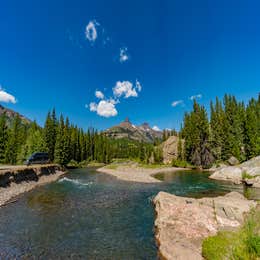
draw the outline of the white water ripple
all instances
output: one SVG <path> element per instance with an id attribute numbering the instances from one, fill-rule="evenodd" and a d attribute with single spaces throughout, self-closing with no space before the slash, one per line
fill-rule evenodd
<path id="1" fill-rule="evenodd" d="M 72 183 L 76 185 L 85 186 L 89 186 L 93 184 L 93 182 L 87 182 L 85 183 L 80 181 L 76 179 L 72 179 L 65 177 L 64 177 L 57 182 L 68 182 Z"/>

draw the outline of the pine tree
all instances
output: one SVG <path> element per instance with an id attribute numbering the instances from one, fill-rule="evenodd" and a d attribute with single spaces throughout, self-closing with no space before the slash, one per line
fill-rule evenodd
<path id="1" fill-rule="evenodd" d="M 13 120 L 11 127 L 8 132 L 9 132 L 9 136 L 7 145 L 6 150 L 5 159 L 7 163 L 16 164 L 17 162 L 17 158 L 20 151 L 21 145 L 23 141 L 23 136 L 24 132 L 23 131 L 20 117 L 17 115 L 16 115 Z"/>
<path id="2" fill-rule="evenodd" d="M 64 165 L 65 163 L 64 145 L 64 130 L 65 128 L 63 116 L 61 114 L 58 124 L 57 131 L 57 135 L 55 147 L 55 151 L 54 156 L 55 162 L 60 163 L 58 164 Z"/>
<path id="3" fill-rule="evenodd" d="M 5 114 L 4 114 L 0 116 L 0 163 L 4 163 L 5 161 L 5 156 L 7 147 L 8 139 L 8 132 L 6 116 Z"/>
<path id="4" fill-rule="evenodd" d="M 224 124 L 225 117 L 222 105 L 218 98 L 216 98 L 216 100 L 215 107 L 212 101 L 210 107 L 211 112 L 210 125 L 210 142 L 212 151 L 214 156 L 216 160 L 220 160 L 219 161 L 223 159 L 223 147 L 225 139 Z"/>
<path id="5" fill-rule="evenodd" d="M 251 159 L 251 158 L 260 154 L 260 138 L 259 123 L 260 119 L 259 114 L 260 107 L 256 100 L 255 99 L 251 99 L 248 106 L 247 107 L 246 112 L 245 133 L 245 145 L 246 155 L 247 159 Z"/>
<path id="6" fill-rule="evenodd" d="M 44 128 L 44 139 L 49 157 L 51 161 L 54 161 L 54 157 L 56 138 L 57 124 L 56 113 L 54 108 L 51 115 L 50 111 L 47 115 Z"/>

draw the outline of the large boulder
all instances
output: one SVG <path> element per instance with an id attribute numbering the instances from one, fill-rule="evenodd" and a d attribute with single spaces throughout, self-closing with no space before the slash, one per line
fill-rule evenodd
<path id="1" fill-rule="evenodd" d="M 213 173 L 210 177 L 212 179 L 222 180 L 227 181 L 231 181 L 236 184 L 238 184 L 242 183 L 242 175 L 243 171 L 240 167 L 232 166 L 229 166 L 221 168 Z"/>
<path id="2" fill-rule="evenodd" d="M 260 156 L 258 156 L 254 158 L 241 164 L 236 166 L 225 166 L 218 169 L 210 176 L 211 179 L 215 179 L 219 180 L 230 181 L 236 184 L 241 184 L 239 183 L 245 182 L 249 185 L 255 187 L 260 187 L 259 183 L 260 169 Z M 247 180 L 250 179 L 250 181 Z"/>
<path id="3" fill-rule="evenodd" d="M 201 247 L 203 239 L 209 236 L 216 234 L 219 230 L 237 228 L 243 221 L 244 213 L 249 212 L 251 208 L 256 206 L 256 202 L 247 200 L 240 194 L 236 192 L 232 192 L 224 196 L 213 198 L 207 198 L 197 199 L 181 197 L 160 191 L 154 200 L 156 215 L 155 225 L 156 233 L 156 238 L 159 248 L 159 252 L 163 259 L 195 260 L 199 259 L 203 259 L 201 255 Z"/>
<path id="4" fill-rule="evenodd" d="M 172 159 L 177 159 L 178 155 L 178 146 L 179 138 L 176 136 L 170 136 L 166 141 L 162 143 L 161 147 L 163 152 L 163 160 L 164 164 L 169 164 L 174 160 Z M 182 142 L 183 144 L 183 141 Z"/>

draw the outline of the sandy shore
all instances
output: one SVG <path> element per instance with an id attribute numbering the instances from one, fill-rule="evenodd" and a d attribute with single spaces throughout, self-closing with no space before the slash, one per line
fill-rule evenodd
<path id="1" fill-rule="evenodd" d="M 64 172 L 60 171 L 58 171 L 54 174 L 41 176 L 38 181 L 33 181 L 25 182 L 25 181 L 19 184 L 13 183 L 8 187 L 4 188 L 0 188 L 0 207 L 5 205 L 9 201 L 19 195 L 25 192 L 27 192 L 33 189 L 38 186 L 53 182 L 57 180 L 63 175 L 64 175 Z"/>
<path id="2" fill-rule="evenodd" d="M 187 168 L 166 167 L 164 167 L 153 169 L 139 167 L 133 166 L 135 167 L 127 166 L 119 166 L 115 169 L 110 169 L 107 167 L 103 167 L 96 170 L 99 172 L 109 174 L 121 180 L 128 181 L 144 183 L 157 183 L 162 182 L 152 176 L 156 174 L 164 172 L 174 172 L 182 170 L 187 170 Z"/>

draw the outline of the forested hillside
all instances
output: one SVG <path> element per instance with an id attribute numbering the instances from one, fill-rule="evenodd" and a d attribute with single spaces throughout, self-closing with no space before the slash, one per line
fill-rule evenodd
<path id="1" fill-rule="evenodd" d="M 92 128 L 85 131 L 70 123 L 68 118 L 64 119 L 62 115 L 57 119 L 55 109 L 51 113 L 49 112 L 46 118 L 45 124 L 43 128 L 39 127 L 35 121 L 29 124 L 24 124 L 22 118 L 16 113 L 10 126 L 8 116 L 4 113 L 0 116 L 0 163 L 15 164 L 22 163 L 34 152 L 48 152 L 50 160 L 65 165 L 72 160 L 77 162 L 90 161 L 94 161 L 106 163 L 110 162 L 112 158 L 127 158 L 136 159 L 142 162 L 148 162 L 153 153 L 153 162 L 161 160 L 158 149 L 151 144 L 147 144 L 142 142 L 132 141 L 127 139 L 115 140 L 109 138 Z"/>
<path id="2" fill-rule="evenodd" d="M 77 162 L 87 161 L 85 162 L 94 161 L 108 163 L 114 158 L 124 158 L 135 159 L 145 163 L 160 163 L 163 161 L 162 152 L 158 142 L 151 143 L 147 143 L 131 140 L 125 137 L 118 139 L 108 137 L 106 132 L 102 133 L 92 129 L 85 131 L 70 123 L 69 118 L 65 118 L 61 115 L 58 119 L 54 110 L 47 114 L 45 124 L 43 128 L 38 126 L 36 122 L 24 121 L 24 117 L 14 112 L 11 121 L 10 114 L 4 113 L 0 114 L 0 163 L 15 164 L 24 162 L 33 152 L 48 152 L 51 160 L 64 165 L 73 160 Z M 246 106 L 243 102 L 238 102 L 234 96 L 226 95 L 221 102 L 217 97 L 215 101 L 210 103 L 210 115 L 208 115 L 205 107 L 194 101 L 193 110 L 185 114 L 182 126 L 179 135 L 178 156 L 178 160 L 182 162 L 187 162 L 193 165 L 206 167 L 210 167 L 213 163 L 224 161 L 234 156 L 240 161 L 244 161 L 260 154 L 260 94 L 257 100 L 252 98 Z M 169 135 L 166 130 L 161 134 L 164 141 Z M 184 139 L 184 144 L 180 141 Z M 178 134 L 174 131 L 175 136 Z"/>

